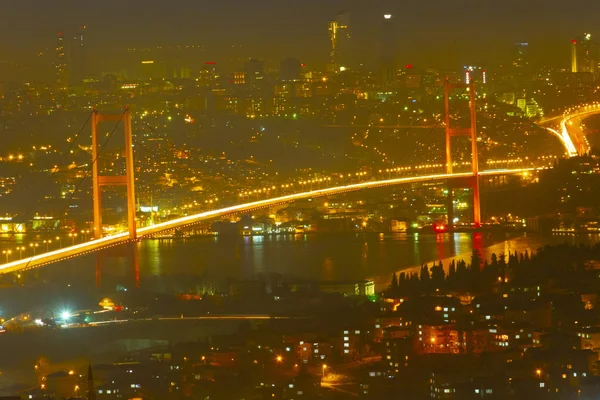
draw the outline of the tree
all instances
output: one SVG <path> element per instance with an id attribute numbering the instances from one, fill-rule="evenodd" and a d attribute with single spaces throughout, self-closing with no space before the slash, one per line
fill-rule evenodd
<path id="1" fill-rule="evenodd" d="M 471 263 L 471 267 L 474 271 L 475 269 L 479 270 L 481 269 L 482 261 L 481 253 L 478 249 L 474 249 L 472 250 Z"/>
<path id="2" fill-rule="evenodd" d="M 395 272 L 394 271 L 392 278 L 390 287 L 393 292 L 396 292 L 398 289 L 399 285 L 397 276 Z"/>
<path id="3" fill-rule="evenodd" d="M 438 289 L 443 287 L 445 279 L 445 272 L 443 268 L 443 264 L 441 260 L 437 266 L 434 262 L 434 264 L 431 269 L 431 279 L 433 286 L 434 289 Z"/>
<path id="4" fill-rule="evenodd" d="M 426 292 L 430 290 L 430 277 L 429 268 L 426 264 L 421 267 L 420 280 L 421 286 L 420 284 L 421 290 L 422 290 Z"/>
<path id="5" fill-rule="evenodd" d="M 498 278 L 499 276 L 501 282 L 504 282 L 506 278 L 506 267 L 507 267 L 506 263 L 505 254 L 501 254 L 499 257 L 498 266 Z"/>
<path id="6" fill-rule="evenodd" d="M 491 261 L 490 265 L 493 267 L 497 267 L 498 261 L 497 255 L 494 253 L 492 253 L 491 257 Z"/>
<path id="7" fill-rule="evenodd" d="M 450 262 L 449 269 L 448 278 L 450 279 L 454 279 L 456 275 L 456 264 L 454 259 Z"/>

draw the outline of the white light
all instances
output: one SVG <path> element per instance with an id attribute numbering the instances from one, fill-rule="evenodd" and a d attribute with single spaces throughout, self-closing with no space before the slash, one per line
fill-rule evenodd
<path id="1" fill-rule="evenodd" d="M 384 17 L 386 19 L 391 19 L 392 15 L 390 14 L 385 14 Z"/>
<path id="2" fill-rule="evenodd" d="M 71 313 L 68 311 L 63 311 L 61 314 L 61 318 L 65 321 L 69 320 L 71 317 Z"/>

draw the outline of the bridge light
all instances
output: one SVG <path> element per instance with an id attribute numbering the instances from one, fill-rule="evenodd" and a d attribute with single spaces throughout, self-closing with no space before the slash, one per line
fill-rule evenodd
<path id="1" fill-rule="evenodd" d="M 434 226 L 434 230 L 438 233 L 442 233 L 446 231 L 446 226 L 444 224 L 440 223 L 436 223 Z"/>

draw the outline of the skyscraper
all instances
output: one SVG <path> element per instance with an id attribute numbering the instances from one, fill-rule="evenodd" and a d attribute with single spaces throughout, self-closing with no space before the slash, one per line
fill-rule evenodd
<path id="1" fill-rule="evenodd" d="M 81 25 L 77 33 L 73 37 L 71 44 L 71 53 L 70 78 L 71 85 L 80 85 L 86 75 L 85 34 L 86 25 Z"/>
<path id="2" fill-rule="evenodd" d="M 573 40 L 571 46 L 571 68 L 573 73 L 591 73 L 596 77 L 598 72 L 599 52 L 598 46 L 591 38 L 591 34 L 587 33 L 582 36 L 580 36 Z"/>
<path id="3" fill-rule="evenodd" d="M 397 45 L 395 23 L 392 14 L 384 14 L 381 31 L 380 48 L 380 59 L 379 63 L 380 75 L 380 80 L 382 84 L 386 85 L 396 80 L 397 71 L 396 68 L 396 63 Z"/>
<path id="4" fill-rule="evenodd" d="M 526 42 L 516 42 L 514 48 L 514 55 L 512 63 L 513 67 L 517 69 L 523 69 L 529 67 L 529 44 Z"/>
<path id="5" fill-rule="evenodd" d="M 255 88 L 261 85 L 263 81 L 264 77 L 264 63 L 256 59 L 250 59 L 244 64 L 245 82 L 248 86 Z"/>
<path id="6" fill-rule="evenodd" d="M 531 81 L 534 75 L 532 66 L 530 64 L 530 60 L 529 43 L 525 42 L 516 42 L 513 47 L 513 53 L 510 67 L 506 72 L 503 77 L 513 81 Z"/>
<path id="7" fill-rule="evenodd" d="M 334 71 L 338 71 L 342 68 L 348 68 L 352 65 L 351 56 L 351 42 L 350 19 L 350 13 L 339 13 L 329 24 L 329 36 L 331 49 L 330 52 L 330 61 L 328 69 L 330 72 Z"/>
<path id="8" fill-rule="evenodd" d="M 578 71 L 577 56 L 577 40 L 575 39 L 571 41 L 571 68 L 573 73 L 577 73 Z"/>
<path id="9" fill-rule="evenodd" d="M 280 64 L 279 76 L 281 81 L 298 81 L 301 79 L 302 65 L 298 59 L 292 58 L 285 58 Z"/>
<path id="10" fill-rule="evenodd" d="M 66 62 L 64 40 L 64 36 L 62 32 L 58 32 L 57 36 L 56 51 L 54 64 L 56 80 L 56 86 L 58 91 L 65 91 L 67 87 L 67 67 Z"/>

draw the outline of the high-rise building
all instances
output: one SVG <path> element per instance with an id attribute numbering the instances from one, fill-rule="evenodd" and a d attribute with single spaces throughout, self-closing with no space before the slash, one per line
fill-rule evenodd
<path id="1" fill-rule="evenodd" d="M 256 59 L 249 59 L 244 65 L 245 82 L 248 86 L 252 87 L 256 87 L 260 85 L 263 81 L 264 77 L 264 63 Z"/>
<path id="2" fill-rule="evenodd" d="M 596 77 L 598 72 L 599 52 L 598 46 L 591 38 L 591 34 L 587 33 L 582 36 L 580 36 L 573 40 L 571 44 L 571 69 L 573 73 L 591 73 Z"/>
<path id="3" fill-rule="evenodd" d="M 71 53 L 70 78 L 71 85 L 77 85 L 81 84 L 86 75 L 85 33 L 86 25 L 81 25 L 77 33 L 73 37 L 71 44 Z"/>
<path id="4" fill-rule="evenodd" d="M 517 42 L 514 46 L 514 54 L 512 62 L 513 67 L 517 69 L 526 69 L 529 65 L 529 44 L 525 42 Z"/>
<path id="5" fill-rule="evenodd" d="M 577 40 L 575 39 L 571 41 L 571 69 L 573 73 L 577 73 L 578 72 L 577 53 Z"/>
<path id="6" fill-rule="evenodd" d="M 397 34 L 394 20 L 392 14 L 385 14 L 383 17 L 383 21 L 381 30 L 380 49 L 380 59 L 379 63 L 380 75 L 380 80 L 382 84 L 386 85 L 396 80 L 397 71 L 396 70 L 397 42 L 396 38 Z"/>
<path id="7" fill-rule="evenodd" d="M 346 69 L 352 66 L 351 53 L 351 41 L 350 18 L 350 13 L 340 13 L 332 20 L 329 23 L 330 55 L 330 59 L 328 69 L 331 72 L 336 72 L 340 70 L 340 68 Z"/>
<path id="8" fill-rule="evenodd" d="M 279 76 L 281 81 L 299 81 L 301 78 L 302 69 L 302 65 L 299 60 L 292 58 L 287 58 L 280 62 L 280 67 Z"/>
<path id="9" fill-rule="evenodd" d="M 221 79 L 220 74 L 217 68 L 217 63 L 213 61 L 206 61 L 204 67 L 200 70 L 197 82 L 200 87 L 206 87 L 213 88 L 218 87 Z"/>
<path id="10" fill-rule="evenodd" d="M 65 91 L 67 87 L 67 69 L 65 51 L 65 47 L 64 36 L 62 32 L 58 32 L 57 38 L 55 60 L 54 64 L 57 90 L 61 91 Z"/>
<path id="11" fill-rule="evenodd" d="M 534 75 L 532 66 L 530 64 L 530 60 L 529 43 L 525 42 L 518 42 L 514 44 L 511 63 L 510 67 L 503 76 L 503 78 L 515 82 L 531 81 Z"/>

